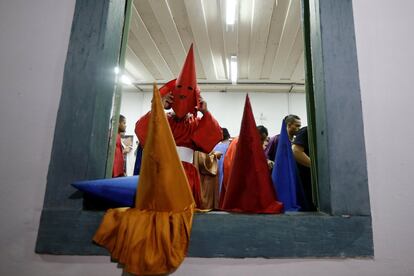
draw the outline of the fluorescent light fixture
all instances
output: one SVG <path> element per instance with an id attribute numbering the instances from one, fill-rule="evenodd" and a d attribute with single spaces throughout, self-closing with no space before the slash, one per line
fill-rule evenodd
<path id="1" fill-rule="evenodd" d="M 114 68 L 114 71 L 116 75 L 119 74 L 120 70 L 118 66 Z"/>
<path id="2" fill-rule="evenodd" d="M 237 63 L 237 56 L 231 56 L 230 61 L 230 75 L 232 83 L 232 84 L 236 84 L 237 82 L 237 77 L 238 71 L 237 73 L 238 68 Z"/>
<path id="3" fill-rule="evenodd" d="M 123 84 L 132 85 L 132 81 L 131 80 L 128 76 L 124 74 L 124 75 L 121 76 L 121 81 Z"/>
<path id="4" fill-rule="evenodd" d="M 235 24 L 236 6 L 236 0 L 226 0 L 226 24 L 229 25 L 233 25 Z"/>

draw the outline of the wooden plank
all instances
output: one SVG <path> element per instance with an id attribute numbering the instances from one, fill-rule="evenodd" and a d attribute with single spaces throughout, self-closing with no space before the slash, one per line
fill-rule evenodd
<path id="1" fill-rule="evenodd" d="M 195 214 L 192 230 L 188 257 L 218 257 L 235 258 L 254 257 L 277 258 L 330 257 L 373 257 L 371 220 L 369 216 L 354 216 L 348 217 L 330 216 L 314 213 L 303 213 L 283 215 L 254 215 L 230 214 L 224 213 Z M 107 251 L 91 242 L 92 238 L 101 221 L 104 212 L 97 212 L 73 210 L 64 210 L 60 211 L 44 210 L 41 217 L 41 221 L 49 221 L 48 227 L 43 229 L 39 232 L 36 249 L 36 253 L 45 254 L 70 255 L 108 255 Z"/>
<path id="2" fill-rule="evenodd" d="M 143 60 L 141 56 L 144 52 L 146 54 L 156 67 L 161 74 L 162 75 L 162 79 L 167 80 L 174 78 L 174 75 L 170 69 L 167 63 L 160 52 L 156 43 L 153 39 L 145 24 L 137 10 L 133 5 L 132 10 L 131 31 L 135 36 L 139 42 L 140 45 L 142 46 L 140 50 L 131 47 L 137 55 L 139 57 Z"/>
<path id="3" fill-rule="evenodd" d="M 251 44 L 250 43 L 249 65 L 248 78 L 252 80 L 260 79 L 260 77 L 264 61 L 266 51 L 267 41 L 269 35 L 270 25 L 273 10 L 276 4 L 276 0 L 262 0 L 260 1 L 254 1 L 254 7 L 253 20 L 252 22 L 250 38 Z"/>
<path id="4" fill-rule="evenodd" d="M 282 71 L 281 74 L 280 79 L 287 80 L 291 80 L 291 77 L 299 61 L 303 56 L 304 44 L 303 37 L 303 33 L 301 25 L 298 26 L 300 26 L 297 32 L 296 36 L 295 41 L 287 59 L 285 66 Z"/>
<path id="5" fill-rule="evenodd" d="M 134 2 L 138 12 L 146 27 L 160 54 L 165 61 L 167 65 L 173 76 L 178 76 L 181 69 L 177 62 L 170 46 L 158 22 L 157 18 L 161 19 L 159 14 L 157 10 L 153 10 L 152 5 L 151 7 L 150 2 L 162 2 L 160 1 L 136 0 Z"/>
<path id="6" fill-rule="evenodd" d="M 226 18 L 221 16 L 222 13 L 220 4 L 220 0 L 202 0 L 205 15 L 206 25 L 208 28 L 208 33 L 211 49 L 214 64 L 216 71 L 217 80 L 223 80 L 227 79 L 225 67 L 226 67 L 224 43 L 223 42 L 223 28 L 222 30 L 223 20 L 221 19 Z"/>
<path id="7" fill-rule="evenodd" d="M 300 19 L 300 1 L 296 0 L 292 0 L 290 3 L 282 33 L 281 38 L 274 62 L 270 78 L 276 80 L 280 80 L 284 68 L 285 68 L 289 53 L 291 50 L 295 41 L 296 35 L 301 24 Z"/>
<path id="8" fill-rule="evenodd" d="M 132 76 L 137 80 L 141 81 L 150 82 L 155 79 L 153 75 L 148 71 L 146 67 L 143 63 L 136 55 L 130 47 L 127 47 L 126 56 L 126 63 L 125 67 L 128 72 L 132 73 Z"/>
<path id="9" fill-rule="evenodd" d="M 156 66 L 155 61 L 152 60 L 147 54 L 145 50 L 141 44 L 136 37 L 134 33 L 130 31 L 129 35 L 128 44 L 128 45 L 138 58 L 142 62 L 144 66 L 156 80 L 165 80 L 164 76 L 162 74 L 158 69 L 158 66 Z M 151 82 L 154 80 L 154 79 L 147 80 Z"/>
<path id="10" fill-rule="evenodd" d="M 207 80 L 213 81 L 217 80 L 216 67 L 213 58 L 212 51 L 207 28 L 205 15 L 203 6 L 201 0 L 184 0 L 185 6 L 187 11 L 189 23 L 192 30 L 193 35 L 195 43 L 195 47 L 197 48 L 200 55 L 200 59 L 202 63 Z"/>
<path id="11" fill-rule="evenodd" d="M 184 47 L 182 42 L 171 12 L 167 0 L 162 0 L 160 1 L 149 1 L 149 5 L 150 4 L 153 11 L 156 14 L 155 19 L 157 20 L 161 30 L 173 54 L 176 61 L 180 68 L 186 57 L 186 50 Z M 178 76 L 179 71 L 176 75 Z"/>
<path id="12" fill-rule="evenodd" d="M 171 13 L 173 17 L 183 45 L 186 52 L 186 54 L 191 44 L 195 42 L 195 40 L 190 26 L 186 8 L 185 7 L 184 0 L 167 0 L 170 8 Z M 206 80 L 206 75 L 201 61 L 197 46 L 194 49 L 194 53 L 196 65 L 197 80 L 198 79 Z M 185 62 L 181 60 L 181 66 Z"/>
<path id="13" fill-rule="evenodd" d="M 294 71 L 290 77 L 290 79 L 294 82 L 300 83 L 304 83 L 305 82 L 304 79 L 305 78 L 304 71 L 304 52 L 302 52 L 299 60 Z"/>
<path id="14" fill-rule="evenodd" d="M 249 67 L 249 61 L 251 29 L 251 23 L 253 7 L 253 0 L 239 0 L 239 10 L 240 10 L 238 22 L 238 51 L 237 55 L 238 59 L 238 76 L 240 80 L 248 79 Z"/>
<path id="15" fill-rule="evenodd" d="M 263 66 L 261 72 L 260 79 L 269 79 L 273 66 L 277 51 L 279 47 L 281 39 L 283 28 L 287 19 L 287 13 L 290 1 L 291 0 L 278 0 L 275 8 L 272 14 L 272 19 L 271 17 L 269 36 L 267 41 L 266 50 Z M 298 1 L 294 0 L 292 1 Z"/>

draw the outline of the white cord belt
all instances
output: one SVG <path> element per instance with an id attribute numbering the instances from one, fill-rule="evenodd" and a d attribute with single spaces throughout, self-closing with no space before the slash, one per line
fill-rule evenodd
<path id="1" fill-rule="evenodd" d="M 180 146 L 176 146 L 177 150 L 180 160 L 183 161 L 187 162 L 192 164 L 193 162 L 193 158 L 194 150 L 187 147 Z"/>

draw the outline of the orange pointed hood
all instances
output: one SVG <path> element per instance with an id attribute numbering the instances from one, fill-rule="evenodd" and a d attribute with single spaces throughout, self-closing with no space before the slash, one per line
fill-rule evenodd
<path id="1" fill-rule="evenodd" d="M 283 205 L 277 201 L 266 159 L 260 138 L 256 126 L 248 94 L 246 98 L 240 133 L 237 144 L 233 163 L 231 166 L 230 175 L 223 201 L 222 209 L 229 211 L 251 213 L 279 213 L 283 212 Z"/>
<path id="2" fill-rule="evenodd" d="M 161 103 L 160 94 L 156 85 L 154 85 L 151 116 L 149 124 L 149 131 L 146 139 L 145 148 L 143 155 L 142 164 L 136 198 L 135 208 L 143 210 L 164 211 L 171 211 L 173 212 L 182 211 L 190 206 L 194 202 L 182 164 L 178 156 L 174 139 Z"/>

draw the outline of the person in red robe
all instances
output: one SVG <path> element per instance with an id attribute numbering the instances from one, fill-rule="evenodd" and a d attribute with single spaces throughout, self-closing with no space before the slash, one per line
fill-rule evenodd
<path id="1" fill-rule="evenodd" d="M 197 84 L 193 48 L 192 44 L 179 77 L 169 82 L 160 88 L 160 92 L 165 110 L 172 108 L 173 112 L 167 113 L 167 119 L 173 135 L 177 148 L 178 153 L 182 162 L 197 207 L 201 207 L 200 192 L 200 181 L 198 172 L 193 164 L 193 155 L 195 150 L 207 153 L 211 152 L 216 144 L 222 140 L 222 131 L 218 123 L 207 108 L 207 103 L 201 98 L 199 88 Z M 139 140 L 144 146 L 145 152 L 145 143 L 148 130 L 148 125 L 151 113 L 149 112 L 142 117 L 136 122 L 135 132 Z M 203 115 L 200 119 L 197 115 L 198 110 Z"/>
<path id="2" fill-rule="evenodd" d="M 121 133 L 124 133 L 126 130 L 126 118 L 122 115 L 120 115 L 119 118 L 118 133 L 116 139 L 116 143 L 114 159 L 112 177 L 121 177 L 125 176 L 125 175 L 124 152 L 121 141 Z"/>

